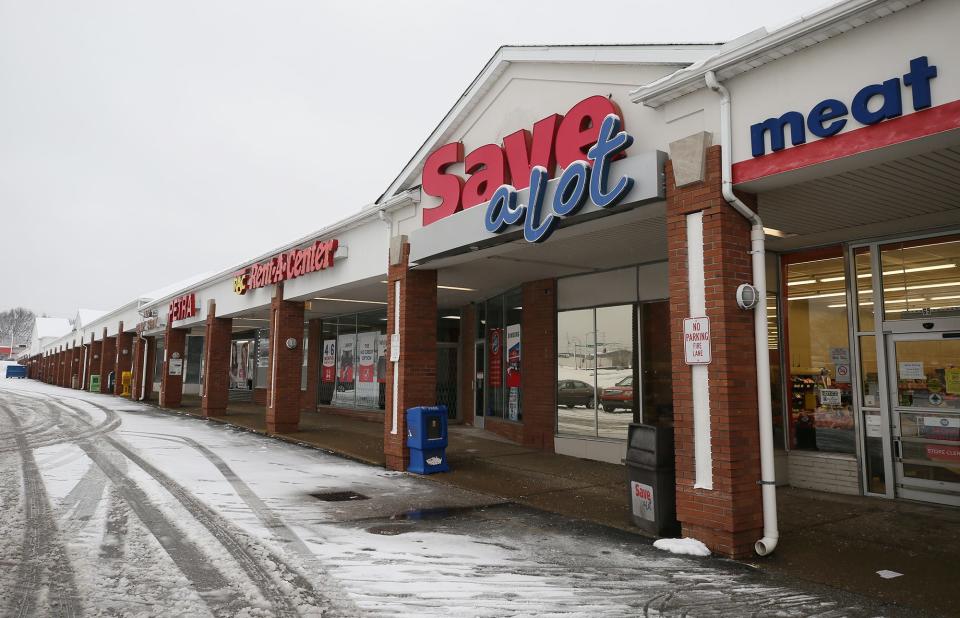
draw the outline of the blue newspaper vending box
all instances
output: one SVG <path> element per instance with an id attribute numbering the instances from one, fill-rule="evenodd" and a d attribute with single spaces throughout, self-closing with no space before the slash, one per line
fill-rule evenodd
<path id="1" fill-rule="evenodd" d="M 440 405 L 430 407 L 424 406 L 407 409 L 407 445 L 410 450 L 410 456 L 409 471 L 421 474 L 427 474 L 450 471 L 445 454 L 445 448 L 448 443 L 448 435 L 447 406 Z"/>

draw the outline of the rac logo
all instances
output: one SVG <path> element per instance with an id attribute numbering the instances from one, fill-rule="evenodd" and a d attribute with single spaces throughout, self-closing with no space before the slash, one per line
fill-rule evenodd
<path id="1" fill-rule="evenodd" d="M 769 137 L 770 151 L 775 152 L 785 149 L 786 134 L 789 129 L 791 145 L 796 146 L 807 142 L 806 131 L 819 138 L 828 138 L 838 133 L 846 126 L 848 114 L 862 125 L 872 125 L 884 120 L 901 116 L 903 108 L 900 77 L 894 77 L 879 84 L 871 84 L 859 89 L 849 106 L 836 99 L 826 99 L 814 105 L 805 118 L 799 111 L 788 111 L 778 118 L 769 118 L 750 127 L 752 157 L 759 157 L 766 154 L 767 133 Z M 903 84 L 910 88 L 913 109 L 917 111 L 932 107 L 930 81 L 937 76 L 937 67 L 929 64 L 926 55 L 910 60 L 908 72 L 902 76 Z"/>

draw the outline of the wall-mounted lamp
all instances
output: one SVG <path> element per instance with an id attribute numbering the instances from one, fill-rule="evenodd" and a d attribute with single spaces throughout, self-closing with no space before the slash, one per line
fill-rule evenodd
<path id="1" fill-rule="evenodd" d="M 296 349 L 297 345 L 297 339 L 295 338 L 290 338 L 286 339 L 285 344 L 288 349 L 292 350 Z"/>

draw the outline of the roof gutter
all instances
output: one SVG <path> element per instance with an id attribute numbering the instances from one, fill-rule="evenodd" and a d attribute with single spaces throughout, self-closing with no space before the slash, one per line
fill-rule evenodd
<path id="1" fill-rule="evenodd" d="M 704 88 L 704 80 L 707 73 L 713 72 L 721 79 L 727 79 L 830 38 L 906 7 L 921 0 L 902 0 L 898 2 L 887 0 L 847 0 L 803 17 L 766 35 L 719 53 L 701 63 L 697 63 L 630 92 L 632 102 L 656 108 L 683 95 Z M 863 14 L 874 11 L 873 16 Z"/>
<path id="2" fill-rule="evenodd" d="M 255 258 L 246 261 L 185 287 L 143 304 L 139 309 L 141 316 L 150 309 L 161 306 L 165 302 L 182 294 L 221 280 L 226 276 L 231 276 L 239 270 L 253 264 L 259 263 L 278 254 L 304 245 L 318 238 L 344 231 L 375 218 L 383 221 L 387 214 L 394 211 L 417 202 L 410 191 L 406 191 L 375 207 L 366 208 L 351 216 L 324 228 L 274 249 Z"/>
<path id="3" fill-rule="evenodd" d="M 770 384 L 770 367 L 767 337 L 767 326 L 765 235 L 761 218 L 734 194 L 732 179 L 731 146 L 731 107 L 729 91 L 718 81 L 714 72 L 710 71 L 705 74 L 705 85 L 720 96 L 721 158 L 722 196 L 737 212 L 751 223 L 751 251 L 753 284 L 757 294 L 757 301 L 753 310 L 760 448 L 761 477 L 758 482 L 761 486 L 763 517 L 763 537 L 755 542 L 755 552 L 762 556 L 772 553 L 777 546 L 779 535 L 777 517 L 771 391 Z"/>

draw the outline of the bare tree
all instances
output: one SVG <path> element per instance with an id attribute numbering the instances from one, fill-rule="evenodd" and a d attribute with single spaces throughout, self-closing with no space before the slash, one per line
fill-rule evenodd
<path id="1" fill-rule="evenodd" d="M 5 346 L 12 344 L 15 349 L 18 344 L 28 344 L 30 341 L 35 322 L 35 314 L 28 309 L 21 307 L 17 307 L 9 310 L 0 312 L 0 345 Z M 10 352 L 15 353 L 16 349 Z"/>

